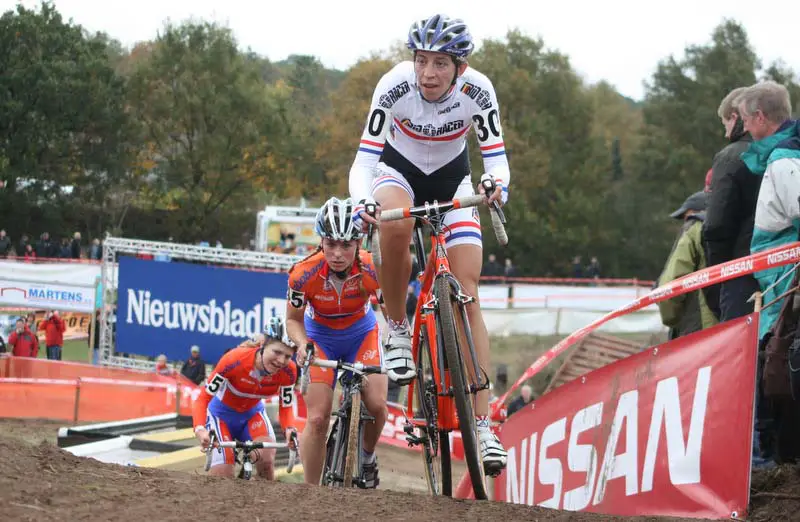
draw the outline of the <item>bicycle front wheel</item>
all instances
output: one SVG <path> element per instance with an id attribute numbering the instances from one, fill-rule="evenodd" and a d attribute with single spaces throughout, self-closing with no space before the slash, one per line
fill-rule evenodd
<path id="1" fill-rule="evenodd" d="M 415 385 L 418 403 L 416 417 L 421 415 L 425 422 L 424 426 L 419 427 L 423 447 L 422 456 L 429 492 L 434 496 L 451 496 L 452 492 L 448 432 L 439 430 L 438 423 L 438 405 L 439 389 L 433 369 L 430 352 L 430 346 L 426 339 L 425 325 L 421 326 L 418 353 L 417 379 Z"/>
<path id="2" fill-rule="evenodd" d="M 354 469 L 358 470 L 356 464 L 359 460 L 359 445 L 361 417 L 361 396 L 360 391 L 352 391 L 351 398 L 349 428 L 343 475 L 344 487 L 347 488 L 352 487 Z"/>
<path id="3" fill-rule="evenodd" d="M 478 447 L 477 426 L 468 385 L 466 368 L 458 339 L 458 331 L 456 327 L 453 305 L 455 298 L 453 290 L 447 278 L 441 277 L 436 279 L 434 286 L 434 294 L 438 303 L 439 326 L 446 356 L 464 450 L 465 457 L 474 493 L 476 499 L 483 500 L 488 498 L 485 484 L 485 476 L 483 466 Z M 470 327 L 465 324 L 465 328 Z"/>

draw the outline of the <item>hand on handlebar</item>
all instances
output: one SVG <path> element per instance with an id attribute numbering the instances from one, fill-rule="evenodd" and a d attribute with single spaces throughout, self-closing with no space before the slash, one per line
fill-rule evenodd
<path id="1" fill-rule="evenodd" d="M 306 365 L 306 362 L 311 363 L 314 358 L 314 344 L 311 342 L 305 342 L 307 343 L 298 345 L 296 360 L 297 365 L 302 367 Z"/>
<path id="2" fill-rule="evenodd" d="M 204 428 L 196 430 L 195 434 L 203 450 L 208 450 L 211 445 L 211 438 L 209 432 Z"/>
<path id="3" fill-rule="evenodd" d="M 365 209 L 358 212 L 358 218 L 363 232 L 368 233 L 370 225 L 377 227 L 379 227 L 379 221 L 381 210 L 380 205 L 374 201 L 362 200 L 359 205 L 365 205 Z"/>
<path id="4" fill-rule="evenodd" d="M 494 187 L 494 190 L 487 196 L 487 203 L 492 204 L 490 203 L 497 202 L 498 206 L 503 204 L 502 197 L 502 186 L 498 183 L 488 174 L 484 174 L 478 186 L 479 193 L 483 195 L 487 195 L 487 187 Z"/>
<path id="5" fill-rule="evenodd" d="M 285 436 L 289 449 L 293 451 L 297 451 L 299 443 L 298 434 L 296 428 L 290 427 L 285 430 Z"/>

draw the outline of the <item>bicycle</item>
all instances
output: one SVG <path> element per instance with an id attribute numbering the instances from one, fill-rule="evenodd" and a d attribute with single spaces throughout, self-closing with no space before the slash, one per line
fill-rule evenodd
<path id="1" fill-rule="evenodd" d="M 280 443 L 276 442 L 254 441 L 220 441 L 213 429 L 209 433 L 211 444 L 205 451 L 206 455 L 205 472 L 209 471 L 212 461 L 213 451 L 222 452 L 224 448 L 229 448 L 233 449 L 235 463 L 240 465 L 239 472 L 235 474 L 238 479 L 249 480 L 252 476 L 253 466 L 253 462 L 250 456 L 251 451 L 262 449 L 278 449 L 289 448 L 289 457 L 287 467 L 287 473 L 291 474 L 298 457 L 298 441 L 296 433 L 292 433 L 290 442 L 286 442 Z"/>
<path id="2" fill-rule="evenodd" d="M 476 421 L 470 396 L 489 388 L 489 376 L 479 367 L 467 316 L 466 305 L 475 301 L 474 296 L 465 295 L 459 282 L 451 272 L 445 245 L 444 216 L 451 210 L 477 206 L 485 201 L 485 195 L 473 195 L 440 203 L 436 201 L 415 207 L 383 210 L 380 215 L 380 222 L 411 218 L 416 219 L 413 238 L 422 284 L 413 324 L 412 351 L 417 367 L 417 375 L 409 385 L 405 430 L 409 446 L 421 445 L 426 477 L 431 495 L 452 496 L 452 476 L 449 434 L 456 430 L 460 430 L 467 465 L 476 499 L 487 499 L 484 470 L 478 445 Z M 500 244 L 509 242 L 504 228 L 505 218 L 499 205 L 495 202 L 489 207 L 493 228 Z M 367 246 L 376 265 L 380 264 L 379 231 L 371 226 L 367 233 Z M 431 250 L 426 260 L 424 253 L 423 229 L 426 225 L 430 228 Z M 492 194 L 497 186 L 493 180 L 487 179 L 482 182 L 486 194 Z M 420 416 L 414 415 L 413 403 L 416 393 Z M 366 211 L 375 216 L 375 206 L 370 204 Z M 463 330 L 459 333 L 455 309 Z"/>
<path id="3" fill-rule="evenodd" d="M 301 381 L 301 393 L 305 395 L 309 382 L 309 365 L 345 372 L 339 377 L 342 387 L 342 400 L 339 409 L 331 414 L 336 418 L 327 438 L 325 460 L 320 482 L 322 486 L 350 488 L 354 484 L 360 488 L 368 487 L 360 473 L 362 465 L 361 451 L 363 426 L 365 422 L 374 421 L 374 417 L 368 413 L 360 398 L 366 375 L 385 373 L 385 369 L 380 366 L 365 365 L 361 363 L 346 363 L 340 360 L 313 360 L 314 347 L 313 343 L 309 343 Z M 358 476 L 354 477 L 354 470 L 358 470 Z"/>

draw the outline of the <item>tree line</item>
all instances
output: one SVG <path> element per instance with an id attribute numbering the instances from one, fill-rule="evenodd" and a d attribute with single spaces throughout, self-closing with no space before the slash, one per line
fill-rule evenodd
<path id="1" fill-rule="evenodd" d="M 0 179 L 0 226 L 13 235 L 49 233 L 53 236 L 80 231 L 88 237 L 100 237 L 107 231 L 128 237 L 246 244 L 255 231 L 255 213 L 269 203 L 297 204 L 302 196 L 316 205 L 331 195 L 346 195 L 348 175 L 376 82 L 393 64 L 409 56 L 397 47 L 362 59 L 346 71 L 326 69 L 315 56 L 295 55 L 277 63 L 241 47 L 230 29 L 204 20 L 165 25 L 156 38 L 127 49 L 106 33 L 91 33 L 61 16 L 54 4 L 42 3 L 37 10 L 18 6 L 0 17 Z M 490 77 L 496 87 L 512 177 L 507 215 L 510 244 L 501 251 L 487 232 L 486 249 L 513 260 L 523 274 L 568 276 L 574 255 L 598 256 L 606 276 L 656 278 L 674 239 L 678 225 L 667 217 L 691 193 L 701 189 L 714 154 L 725 144 L 716 109 L 729 90 L 767 77 L 788 85 L 796 106 L 800 101 L 800 81 L 782 62 L 763 64 L 752 48 L 743 25 L 727 19 L 712 31 L 709 41 L 660 60 L 640 102 L 626 98 L 605 82 L 588 85 L 571 66 L 568 56 L 521 32 L 511 31 L 502 39 L 485 41 L 469 63 Z M 471 162 L 477 174 L 482 168 L 479 151 L 471 135 Z"/>

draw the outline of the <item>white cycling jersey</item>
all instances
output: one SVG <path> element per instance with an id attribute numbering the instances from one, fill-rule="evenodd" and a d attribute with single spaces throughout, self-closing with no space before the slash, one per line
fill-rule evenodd
<path id="1" fill-rule="evenodd" d="M 482 155 L 485 172 L 491 174 L 503 187 L 505 201 L 510 175 L 500 123 L 498 103 L 492 83 L 485 75 L 469 67 L 457 80 L 451 92 L 439 102 L 427 102 L 417 89 L 414 62 L 406 61 L 397 65 L 382 77 L 375 88 L 369 113 L 356 156 L 349 175 L 350 196 L 357 202 L 372 196 L 376 174 L 389 173 L 395 176 L 400 173 L 413 188 L 417 179 L 420 185 L 429 186 L 431 181 L 452 186 L 454 191 L 470 174 L 466 145 L 467 132 L 472 127 L 476 133 Z M 425 190 L 414 188 L 417 193 Z"/>

